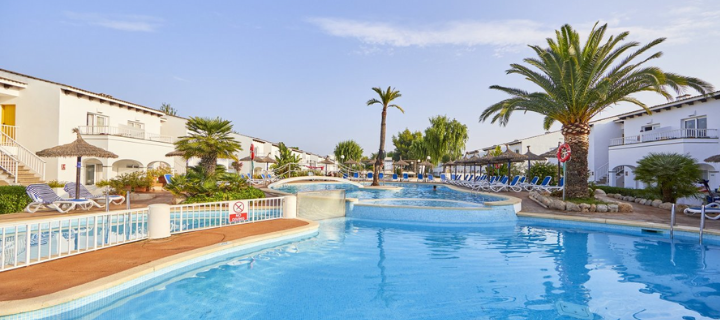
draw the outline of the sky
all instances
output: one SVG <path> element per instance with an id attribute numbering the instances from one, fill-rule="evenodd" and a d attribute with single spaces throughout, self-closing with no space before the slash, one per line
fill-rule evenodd
<path id="1" fill-rule="evenodd" d="M 579 30 L 583 39 L 596 22 L 607 23 L 610 35 L 629 30 L 631 41 L 647 42 L 663 36 L 668 39 L 656 49 L 665 55 L 652 64 L 667 71 L 700 78 L 720 88 L 720 64 L 716 63 L 720 44 L 720 2 L 695 0 L 519 1 L 204 1 L 22 1 L 0 0 L 1 68 L 97 92 L 153 108 L 167 102 L 182 116 L 221 117 L 232 121 L 237 132 L 325 155 L 331 154 L 338 141 L 355 139 L 368 155 L 379 147 L 381 107 L 365 105 L 368 100 L 377 96 L 370 88 L 394 86 L 403 96 L 395 101 L 406 113 L 393 109 L 388 111 L 386 150 L 393 150 L 391 136 L 407 128 L 422 131 L 429 125 L 428 118 L 442 114 L 466 124 L 469 131 L 468 151 L 543 133 L 541 115 L 515 113 L 506 127 L 477 121 L 483 109 L 507 97 L 501 92 L 489 89 L 494 84 L 533 91 L 538 89 L 522 77 L 505 73 L 511 64 L 533 55 L 527 44 L 540 45 L 565 23 Z M 667 102 L 661 96 L 646 94 L 635 96 L 648 105 Z M 616 105 L 599 117 L 636 110 L 635 106 Z"/>

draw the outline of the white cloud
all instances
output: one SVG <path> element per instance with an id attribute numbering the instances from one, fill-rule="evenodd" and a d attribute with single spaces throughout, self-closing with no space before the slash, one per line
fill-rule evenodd
<path id="1" fill-rule="evenodd" d="M 150 16 L 136 15 L 106 15 L 95 13 L 87 13 L 65 12 L 64 15 L 68 18 L 78 23 L 89 25 L 99 26 L 116 30 L 136 32 L 154 32 L 162 25 L 164 21 L 163 19 Z"/>

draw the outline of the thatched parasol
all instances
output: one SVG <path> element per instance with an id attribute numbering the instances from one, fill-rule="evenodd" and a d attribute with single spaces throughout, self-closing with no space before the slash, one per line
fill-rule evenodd
<path id="1" fill-rule="evenodd" d="M 539 156 L 547 159 L 548 158 L 555 158 L 558 150 L 558 148 L 555 148 L 549 151 L 539 155 Z"/>
<path id="2" fill-rule="evenodd" d="M 277 163 L 277 161 L 271 157 L 270 158 L 270 153 L 265 157 L 259 157 L 254 160 L 260 163 L 266 163 L 266 170 L 270 169 L 269 168 L 269 164 L 272 163 Z"/>
<path id="3" fill-rule="evenodd" d="M 508 145 L 506 145 L 506 151 L 501 154 L 492 158 L 494 159 L 492 160 L 506 162 L 508 163 L 508 183 L 510 182 L 511 172 L 511 162 L 521 162 L 527 160 L 527 157 L 521 154 L 515 152 L 510 149 Z"/>
<path id="4" fill-rule="evenodd" d="M 544 161 L 548 160 L 546 158 L 535 154 L 530 151 L 530 146 L 527 146 L 527 152 L 523 155 L 527 157 L 528 165 L 528 173 L 531 167 L 531 162 L 529 161 Z"/>
<path id="5" fill-rule="evenodd" d="M 41 157 L 77 157 L 76 174 L 76 189 L 75 191 L 76 197 L 74 198 L 79 199 L 80 193 L 80 179 L 81 161 L 83 156 L 87 156 L 99 158 L 118 158 L 118 155 L 98 147 L 92 145 L 83 140 L 79 131 L 76 127 L 73 131 L 77 136 L 76 140 L 71 143 L 50 148 L 39 151 L 36 154 Z"/>
<path id="6" fill-rule="evenodd" d="M 319 162 L 321 164 L 325 164 L 325 167 L 326 175 L 327 177 L 328 165 L 332 165 L 336 163 L 328 158 L 326 158 Z"/>
<path id="7" fill-rule="evenodd" d="M 720 162 L 720 153 L 719 155 L 715 155 L 708 158 L 703 161 L 707 162 L 713 162 L 715 163 Z"/>
<path id="8" fill-rule="evenodd" d="M 433 165 L 433 164 L 429 162 L 426 160 L 420 163 L 419 164 L 423 166 L 423 168 L 425 172 L 428 167 L 432 167 Z"/>
<path id="9" fill-rule="evenodd" d="M 170 152 L 165 155 L 167 157 L 184 156 L 185 156 L 185 151 L 175 150 Z"/>

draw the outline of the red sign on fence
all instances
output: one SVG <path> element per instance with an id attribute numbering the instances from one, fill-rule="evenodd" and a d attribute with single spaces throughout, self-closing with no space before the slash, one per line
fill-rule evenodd
<path id="1" fill-rule="evenodd" d="M 248 220 L 248 205 L 247 201 L 237 201 L 230 204 L 229 213 L 229 223 L 242 222 Z"/>

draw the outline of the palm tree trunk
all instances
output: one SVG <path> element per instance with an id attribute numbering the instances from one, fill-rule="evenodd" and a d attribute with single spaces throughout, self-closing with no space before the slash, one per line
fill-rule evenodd
<path id="1" fill-rule="evenodd" d="M 581 123 L 564 125 L 562 131 L 566 143 L 568 143 L 571 149 L 571 158 L 567 163 L 566 169 L 567 171 L 565 184 L 566 196 L 569 198 L 585 198 L 589 197 L 588 180 L 589 175 L 588 164 L 589 135 L 590 129 L 589 125 Z"/>
<path id="2" fill-rule="evenodd" d="M 384 153 L 385 138 L 386 130 L 386 122 L 387 106 L 383 107 L 381 123 L 380 144 L 379 149 L 373 171 L 373 177 L 372 186 L 379 186 L 379 179 L 378 177 L 379 169 L 382 163 L 381 159 Z"/>

